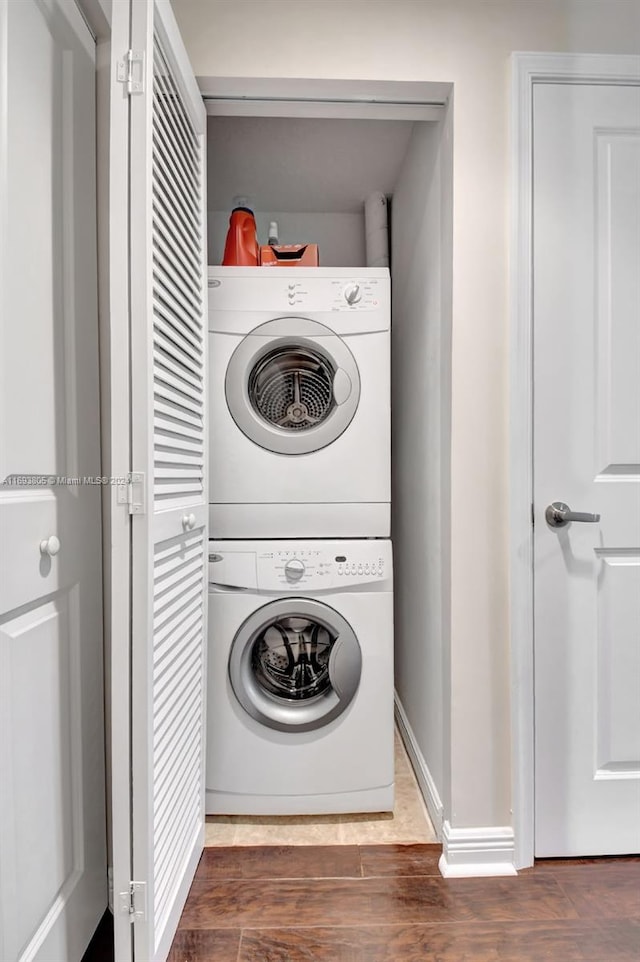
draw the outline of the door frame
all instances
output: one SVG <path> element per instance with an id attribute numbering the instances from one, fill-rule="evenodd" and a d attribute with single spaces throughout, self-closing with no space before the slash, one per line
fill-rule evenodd
<path id="1" fill-rule="evenodd" d="M 443 823 L 451 817 L 451 777 L 452 727 L 450 635 L 451 631 L 451 522 L 450 511 L 451 489 L 451 358 L 452 350 L 451 253 L 453 245 L 451 213 L 453 189 L 454 143 L 453 130 L 454 82 L 284 77 L 263 78 L 200 75 L 196 77 L 209 117 L 271 117 L 432 121 L 442 124 L 442 170 L 439 176 L 439 189 L 444 212 L 440 227 L 442 251 L 448 251 L 441 266 L 439 279 L 441 299 L 438 317 L 440 327 L 442 368 L 439 389 L 440 472 L 441 556 L 438 593 L 441 606 L 441 629 L 442 661 L 440 683 L 444 694 L 440 718 L 442 725 L 442 783 L 436 785 L 396 690 L 395 695 L 395 715 L 424 799 L 439 840 L 443 839 Z M 500 849 L 504 842 L 499 838 L 496 844 Z"/>
<path id="2" fill-rule="evenodd" d="M 113 0 L 74 0 L 96 41 L 96 82 L 98 305 L 102 475 L 122 479 L 130 469 L 129 324 L 129 290 L 118 282 L 127 269 L 128 249 L 120 241 L 127 234 L 128 148 L 119 146 L 128 143 L 128 102 L 113 95 L 116 86 L 114 49 L 124 52 L 129 48 L 129 24 L 113 14 Z M 103 613 L 107 822 L 107 855 L 109 906 L 113 913 L 114 939 L 120 959 L 132 957 L 132 928 L 127 905 L 122 904 L 118 893 L 129 890 L 131 877 L 131 831 L 129 782 L 112 778 L 112 758 L 117 755 L 129 769 L 131 752 L 129 722 L 130 676 L 129 640 L 130 622 L 130 542 L 131 515 L 121 501 L 121 485 L 109 484 L 103 489 L 102 508 L 103 551 Z"/>
<path id="3" fill-rule="evenodd" d="M 516 869 L 531 866 L 534 860 L 534 623 L 533 487 L 533 242 L 532 198 L 533 194 L 533 89 L 535 84 L 547 83 L 610 84 L 640 85 L 640 55 L 515 52 L 511 58 L 511 114 L 510 361 L 510 427 L 509 431 L 510 511 L 510 623 L 511 645 L 512 811 L 515 847 L 514 862 Z"/>

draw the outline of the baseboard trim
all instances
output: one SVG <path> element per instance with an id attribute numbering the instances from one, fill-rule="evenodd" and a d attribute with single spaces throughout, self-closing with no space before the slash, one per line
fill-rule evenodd
<path id="1" fill-rule="evenodd" d="M 469 877 L 510 876 L 518 874 L 514 864 L 515 854 L 515 841 L 513 827 L 495 827 L 453 828 L 448 821 L 444 821 L 442 834 L 443 852 L 439 864 L 440 873 L 445 877 Z"/>
<path id="2" fill-rule="evenodd" d="M 420 749 L 397 692 L 394 695 L 396 720 L 401 737 L 408 755 L 410 759 L 433 827 L 438 840 L 442 840 L 443 820 L 443 806 L 438 790 L 422 753 Z"/>

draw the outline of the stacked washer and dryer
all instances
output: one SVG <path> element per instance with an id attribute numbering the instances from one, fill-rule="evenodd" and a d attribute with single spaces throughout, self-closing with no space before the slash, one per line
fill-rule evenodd
<path id="1" fill-rule="evenodd" d="M 390 536 L 390 283 L 388 269 L 209 267 L 210 445 L 209 645 L 206 808 L 209 814 L 288 815 L 392 810 L 394 797 L 393 644 L 392 558 Z"/>

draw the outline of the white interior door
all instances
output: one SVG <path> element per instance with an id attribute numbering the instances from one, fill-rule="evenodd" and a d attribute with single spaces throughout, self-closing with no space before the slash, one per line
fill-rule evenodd
<path id="1" fill-rule="evenodd" d="M 534 302 L 535 687 L 535 855 L 550 856 L 640 852 L 640 86 L 536 84 L 534 98 Z M 600 515 L 599 520 L 577 520 L 554 528 L 545 518 L 545 509 L 553 502 L 565 503 L 575 511 Z"/>
<path id="2" fill-rule="evenodd" d="M 131 4 L 131 49 L 145 61 L 136 76 L 145 89 L 130 96 L 130 232 L 132 469 L 145 478 L 144 507 L 133 513 L 132 583 L 132 671 L 133 881 L 139 890 L 134 903 L 134 957 L 137 961 L 166 958 L 204 842 L 204 754 L 208 496 L 205 478 L 207 460 L 206 377 L 206 249 L 205 154 L 206 114 L 168 0 Z"/>
<path id="3" fill-rule="evenodd" d="M 80 960 L 107 903 L 102 637 L 101 508 L 100 464 L 95 169 L 95 44 L 74 3 L 63 0 L 1 0 L 0 5 L 0 419 L 0 481 L 13 474 L 34 476 L 19 484 L 0 484 L 0 957 L 4 960 Z"/>

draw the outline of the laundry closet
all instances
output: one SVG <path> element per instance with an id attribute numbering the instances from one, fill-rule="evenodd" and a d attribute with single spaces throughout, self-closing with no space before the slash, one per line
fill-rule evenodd
<path id="1" fill-rule="evenodd" d="M 222 263 L 231 209 L 239 196 L 254 212 L 259 244 L 265 244 L 275 221 L 280 245 L 318 244 L 320 268 L 334 268 L 345 283 L 367 265 L 365 201 L 379 191 L 387 198 L 391 300 L 391 449 L 396 718 L 437 833 L 442 822 L 444 684 L 443 669 L 447 611 L 450 400 L 452 216 L 452 171 L 451 114 L 447 85 L 430 84 L 198 79 L 207 107 L 207 153 L 208 263 L 212 268 Z M 271 275 L 280 268 L 254 268 Z"/>
<path id="2" fill-rule="evenodd" d="M 233 198 L 241 192 L 252 200 L 263 242 L 271 219 L 278 222 L 280 242 L 317 242 L 323 269 L 360 274 L 365 264 L 364 201 L 375 190 L 389 197 L 391 233 L 393 376 L 393 511 L 396 685 L 400 717 L 438 829 L 437 791 L 442 787 L 443 656 L 447 633 L 440 617 L 446 578 L 451 258 L 451 152 L 448 89 L 409 84 L 205 81 L 198 90 L 168 2 L 130 4 L 112 4 L 97 55 L 97 116 L 93 119 L 94 42 L 74 4 L 16 4 L 13 88 L 28 97 L 32 115 L 16 108 L 30 135 L 51 136 L 52 157 L 3 128 L 14 166 L 20 224 L 35 225 L 27 234 L 56 241 L 40 258 L 53 281 L 33 317 L 50 318 L 40 346 L 61 345 L 45 362 L 57 414 L 68 419 L 55 437 L 59 452 L 42 462 L 50 447 L 34 435 L 33 461 L 8 464 L 8 471 L 45 470 L 52 476 L 106 480 L 103 501 L 109 865 L 116 959 L 166 959 L 205 840 L 203 777 L 208 543 L 207 507 L 206 278 L 203 229 L 203 183 L 209 179 L 209 264 L 218 262 Z M 56 513 L 53 498 L 25 498 L 35 518 L 31 536 L 20 519 L 11 562 L 15 591 L 5 611 L 15 614 L 16 668 L 8 710 L 24 740 L 4 739 L 16 777 L 7 781 L 10 815 L 4 819 L 11 857 L 1 893 L 12 923 L 5 957 L 77 958 L 108 903 L 99 743 L 102 732 L 97 544 L 79 510 L 81 486 L 56 493 L 65 507 Z M 392 558 L 365 536 L 356 544 L 329 545 L 337 578 L 358 577 L 360 568 L 379 584 L 389 578 Z M 348 700 L 357 676 L 357 647 L 348 645 L 350 618 L 336 637 L 342 698 Z M 102 459 L 96 456 L 97 345 L 83 349 L 92 328 L 87 303 L 99 300 Z M 15 244 L 23 259 L 15 303 L 24 312 L 23 288 L 32 290 L 33 247 Z M 24 84 L 21 70 L 37 30 L 43 83 Z M 363 604 L 363 624 L 388 633 L 377 612 L 382 591 Z M 35 612 L 34 631 L 48 652 L 34 661 L 25 644 L 25 625 Z M 30 181 L 33 167 L 56 171 L 41 198 Z M 92 154 L 84 140 L 99 147 L 96 232 L 89 196 L 95 195 Z M 45 607 L 24 609 L 24 585 L 38 586 Z M 44 125 L 38 88 L 55 92 Z M 44 835 L 34 836 L 36 801 L 44 815 Z M 91 438 L 91 459 L 77 458 L 82 439 Z M 386 684 L 391 685 L 391 659 L 379 665 Z M 95 578 L 85 593 L 80 578 L 87 572 Z M 30 365 L 42 396 L 42 370 Z M 348 756 L 339 763 L 357 768 L 361 758 Z M 21 424 L 15 448 L 21 452 L 26 434 Z M 95 256 L 100 284 L 86 265 Z M 72 78 L 83 99 L 68 96 Z M 93 521 L 100 522 L 93 484 Z M 61 29 L 50 30 L 54 7 Z M 66 56 L 71 36 L 77 61 Z M 208 135 L 203 96 L 211 110 Z M 320 630 L 315 649 L 329 644 Z M 82 300 L 70 288 L 81 279 Z M 91 681 L 83 681 L 81 671 L 91 665 Z M 93 391 L 90 407 L 79 386 Z M 247 592 L 229 591 L 238 604 Z M 85 531 L 82 550 L 73 535 Z M 374 696 L 366 708 L 376 718 Z"/>

